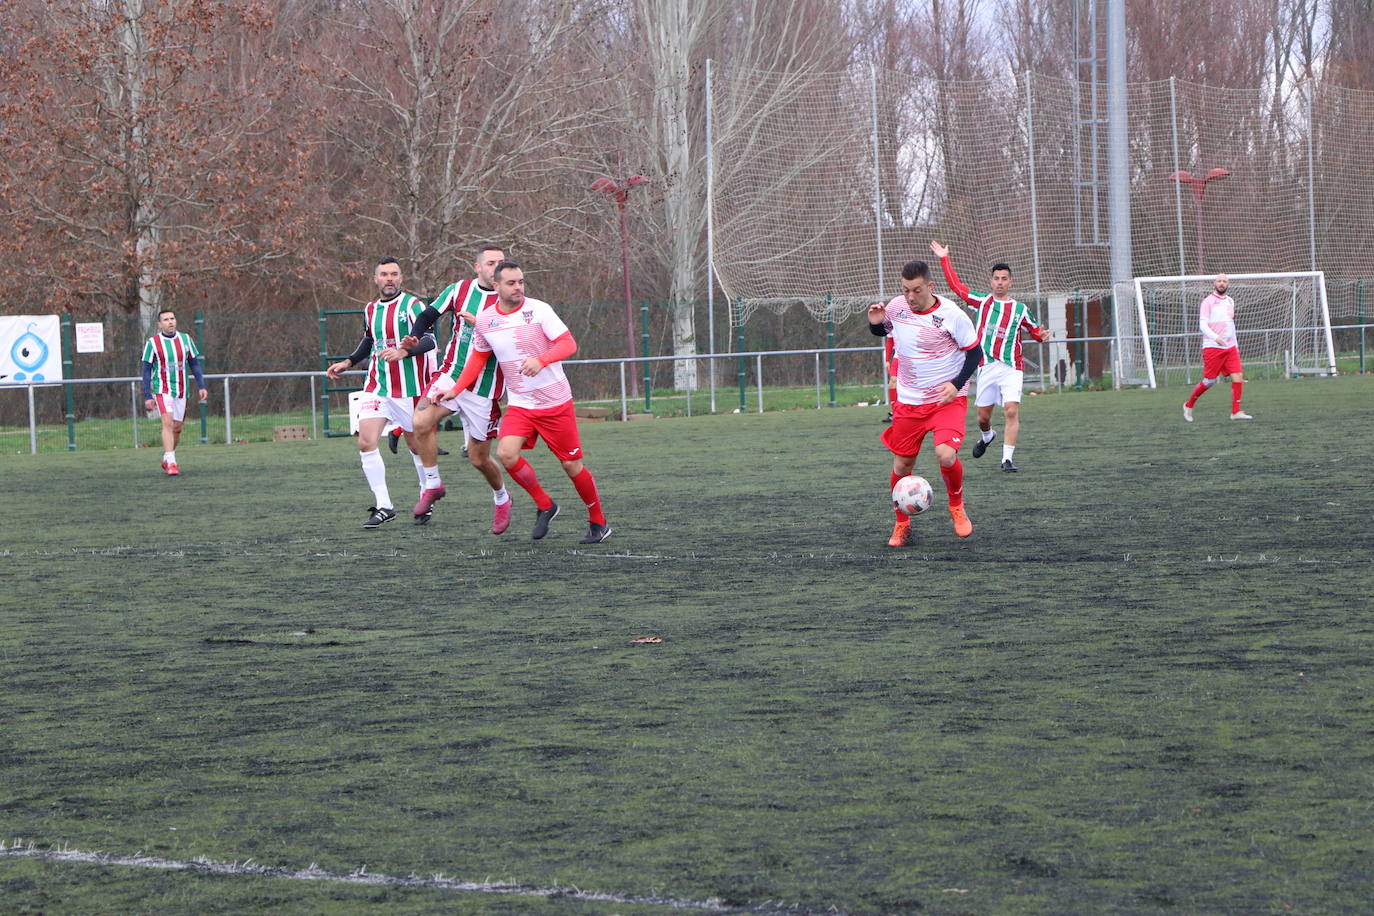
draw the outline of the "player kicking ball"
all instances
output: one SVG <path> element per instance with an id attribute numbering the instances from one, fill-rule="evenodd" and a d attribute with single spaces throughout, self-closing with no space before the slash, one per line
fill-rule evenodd
<path id="1" fill-rule="evenodd" d="M 520 453 L 533 447 L 540 437 L 559 460 L 588 510 L 589 527 L 582 544 L 601 543 L 613 532 L 605 517 L 594 478 L 585 466 L 570 386 L 561 362 L 576 353 L 576 343 L 569 330 L 547 302 L 526 297 L 523 271 L 515 261 L 502 260 L 493 271 L 498 301 L 475 316 L 461 311 L 457 317 L 473 325 L 472 342 L 466 364 L 450 391 L 435 393 L 442 401 L 466 390 L 477 380 L 493 353 L 505 377 L 508 406 L 501 423 L 497 450 L 499 459 L 510 476 L 531 495 L 537 510 L 532 539 L 543 539 L 560 509 L 539 483 L 535 470 Z"/>
<path id="2" fill-rule="evenodd" d="M 960 538 L 968 538 L 974 530 L 963 500 L 963 468 L 957 453 L 965 435 L 968 383 L 981 361 L 982 353 L 974 324 L 960 307 L 933 292 L 928 263 L 911 260 L 901 271 L 901 294 L 885 304 L 875 303 L 868 308 L 869 331 L 876 336 L 892 336 L 899 369 L 892 424 L 885 429 L 880 438 L 894 456 L 888 492 L 900 479 L 912 473 L 923 440 L 929 432 L 933 439 L 955 532 Z M 895 508 L 896 521 L 888 546 L 897 547 L 907 544 L 911 530 L 910 516 Z"/>

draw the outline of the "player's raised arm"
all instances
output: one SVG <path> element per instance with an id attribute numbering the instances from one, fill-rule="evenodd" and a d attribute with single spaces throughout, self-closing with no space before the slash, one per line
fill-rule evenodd
<path id="1" fill-rule="evenodd" d="M 883 337 L 887 336 L 891 329 L 891 324 L 886 317 L 886 306 L 882 303 L 872 303 L 868 308 L 867 314 L 870 331 L 873 335 Z"/>
<path id="2" fill-rule="evenodd" d="M 978 307 L 981 303 L 976 299 L 971 297 L 969 288 L 961 282 L 952 265 L 949 255 L 949 248 L 932 239 L 931 246 L 932 252 L 936 254 L 939 259 L 947 284 L 952 292 L 971 307 Z"/>

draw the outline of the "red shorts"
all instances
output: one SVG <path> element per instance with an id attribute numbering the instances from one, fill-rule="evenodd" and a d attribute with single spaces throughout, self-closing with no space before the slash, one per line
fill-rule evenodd
<path id="1" fill-rule="evenodd" d="M 1202 348 L 1203 374 L 1205 378 L 1218 378 L 1223 375 L 1238 374 L 1242 372 L 1242 366 L 1237 346 L 1226 349 L 1210 348 Z"/>
<path id="2" fill-rule="evenodd" d="M 960 396 L 948 405 L 911 405 L 899 402 L 894 404 L 892 422 L 881 435 L 884 445 L 895 454 L 902 457 L 913 457 L 918 455 L 925 435 L 930 432 L 936 445 L 947 444 L 958 450 L 965 436 L 967 408 L 967 396 Z"/>
<path id="3" fill-rule="evenodd" d="M 557 407 L 542 409 L 529 409 L 516 406 L 507 406 L 500 427 L 499 435 L 501 439 L 508 437 L 525 437 L 524 449 L 533 448 L 541 435 L 545 439 L 546 446 L 562 461 L 580 460 L 585 457 L 582 451 L 573 401 L 569 401 Z"/>

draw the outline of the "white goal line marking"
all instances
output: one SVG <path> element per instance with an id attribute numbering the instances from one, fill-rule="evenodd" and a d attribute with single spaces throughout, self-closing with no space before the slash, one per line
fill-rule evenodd
<path id="1" fill-rule="evenodd" d="M 368 872 L 365 866 L 347 874 L 324 871 L 313 864 L 304 869 L 254 864 L 251 859 L 240 862 L 220 862 L 201 857 L 187 861 L 140 855 L 119 855 L 67 849 L 41 848 L 34 843 L 17 840 L 9 846 L 0 840 L 0 857 L 41 859 L 50 861 L 88 863 L 154 869 L 182 870 L 221 875 L 243 875 L 301 881 L 318 881 L 345 884 L 423 888 L 437 890 L 548 898 L 561 898 L 628 905 L 654 905 L 677 909 L 727 913 L 785 914 L 798 912 L 794 907 L 774 906 L 771 901 L 758 906 L 731 907 L 717 899 L 689 900 L 653 895 L 637 895 L 586 891 L 573 887 L 549 887 L 485 881 L 477 882 L 449 879 L 437 874 L 427 878 L 412 874 L 404 877 Z"/>

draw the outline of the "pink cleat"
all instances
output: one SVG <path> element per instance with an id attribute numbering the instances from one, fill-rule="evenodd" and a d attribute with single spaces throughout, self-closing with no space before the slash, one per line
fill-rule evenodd
<path id="1" fill-rule="evenodd" d="M 493 523 L 492 521 L 491 532 L 494 535 L 499 535 L 503 533 L 508 529 L 511 519 L 511 510 L 513 501 L 508 499 L 504 504 L 494 506 Z"/>
<path id="2" fill-rule="evenodd" d="M 413 516 L 417 518 L 425 515 L 432 511 L 434 504 L 445 495 L 446 491 L 442 483 L 439 487 L 430 489 L 428 488 L 423 491 L 419 500 L 413 509 Z"/>

